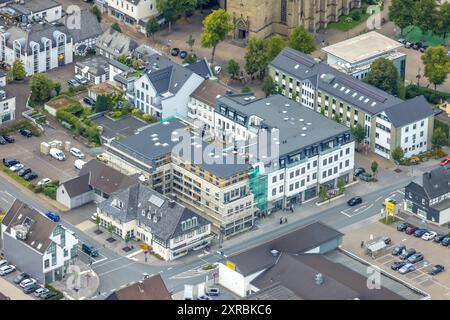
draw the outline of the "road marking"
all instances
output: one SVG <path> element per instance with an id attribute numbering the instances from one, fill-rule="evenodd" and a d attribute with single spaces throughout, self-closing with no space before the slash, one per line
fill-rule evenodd
<path id="1" fill-rule="evenodd" d="M 134 264 L 136 264 L 136 262 L 132 262 L 130 263 L 125 265 L 111 270 L 105 272 L 97 275 L 99 276 L 99 277 L 119 270 L 130 266 Z"/>
<path id="2" fill-rule="evenodd" d="M 170 267 L 166 270 L 170 270 L 174 268 L 173 267 Z"/>
<path id="3" fill-rule="evenodd" d="M 143 252 L 143 250 L 141 249 L 137 251 L 126 256 L 126 258 L 131 258 Z"/>

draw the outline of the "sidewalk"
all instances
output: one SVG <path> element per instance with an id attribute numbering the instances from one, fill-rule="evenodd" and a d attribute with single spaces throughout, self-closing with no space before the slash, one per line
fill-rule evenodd
<path id="1" fill-rule="evenodd" d="M 421 228 L 431 229 L 431 230 L 436 232 L 439 234 L 448 234 L 450 231 L 450 229 L 445 226 L 441 226 L 426 220 L 420 219 L 420 218 L 402 210 L 401 210 L 399 214 L 396 215 L 397 217 L 406 222 Z"/>
<path id="2" fill-rule="evenodd" d="M 0 278 L 0 292 L 11 299 L 12 300 L 35 300 L 33 295 L 28 295 L 26 294 L 21 290 L 17 287 L 12 284 L 5 279 L 4 278 Z"/>

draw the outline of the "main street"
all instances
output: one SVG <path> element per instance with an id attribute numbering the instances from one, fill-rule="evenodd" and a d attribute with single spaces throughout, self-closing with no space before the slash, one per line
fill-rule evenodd
<path id="1" fill-rule="evenodd" d="M 304 208 L 300 207 L 293 213 L 289 213 L 289 222 L 282 225 L 277 224 L 274 218 L 270 218 L 259 226 L 256 230 L 248 232 L 224 242 L 220 255 L 215 247 L 208 253 L 193 253 L 179 260 L 176 265 L 159 263 L 158 265 L 151 265 L 138 262 L 134 259 L 122 256 L 104 247 L 63 218 L 63 225 L 75 232 L 81 243 L 88 242 L 99 248 L 100 257 L 93 261 L 92 268 L 100 277 L 100 295 L 95 295 L 94 299 L 103 299 L 113 291 L 134 282 L 141 280 L 145 273 L 151 275 L 160 273 L 168 288 L 174 293 L 183 290 L 184 284 L 198 283 L 205 279 L 205 274 L 197 271 L 207 264 L 217 262 L 227 257 L 280 236 L 312 222 L 318 220 L 337 228 L 341 229 L 380 214 L 381 206 L 385 198 L 402 189 L 413 178 L 405 177 L 390 186 L 378 191 L 365 195 L 363 204 L 350 210 L 346 203 L 324 205 L 324 209 L 320 212 L 310 215 L 304 215 Z M 41 203 L 28 196 L 16 186 L 0 178 L 0 207 L 6 207 L 12 203 L 13 199 L 17 198 L 43 212 L 48 211 Z M 88 258 L 80 249 L 79 257 L 83 262 L 88 262 Z"/>

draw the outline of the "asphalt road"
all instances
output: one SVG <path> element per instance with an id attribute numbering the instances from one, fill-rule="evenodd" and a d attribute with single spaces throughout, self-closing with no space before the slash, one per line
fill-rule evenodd
<path id="1" fill-rule="evenodd" d="M 154 266 L 143 264 L 118 254 L 102 246 L 90 237 L 66 221 L 62 221 L 63 225 L 75 232 L 81 242 L 88 242 L 99 248 L 100 256 L 93 261 L 92 268 L 100 276 L 100 294 L 93 297 L 95 299 L 103 299 L 113 291 L 130 283 L 141 280 L 144 273 L 151 275 L 160 273 L 168 288 L 174 293 L 183 290 L 184 284 L 194 284 L 204 280 L 206 275 L 198 271 L 203 265 L 216 262 L 252 247 L 271 240 L 305 225 L 318 220 L 328 224 L 336 228 L 341 229 L 380 214 L 381 206 L 385 198 L 397 192 L 396 198 L 401 199 L 401 189 L 413 178 L 405 178 L 386 188 L 364 196 L 364 202 L 360 205 L 351 208 L 344 204 L 325 209 L 319 213 L 299 220 L 275 227 L 267 226 L 242 235 L 223 244 L 220 255 L 215 247 L 209 254 L 192 254 L 182 259 L 182 264 L 171 266 L 160 265 Z M 0 207 L 5 207 L 13 201 L 14 196 L 42 211 L 47 211 L 40 204 L 23 194 L 20 189 L 0 178 Z M 82 261 L 88 263 L 88 257 L 81 251 L 78 256 Z M 244 241 L 239 237 L 246 237 Z"/>

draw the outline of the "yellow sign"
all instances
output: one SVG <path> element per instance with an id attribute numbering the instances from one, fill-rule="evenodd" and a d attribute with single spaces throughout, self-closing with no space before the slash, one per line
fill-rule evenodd
<path id="1" fill-rule="evenodd" d="M 386 211 L 389 215 L 394 216 L 395 211 L 395 207 L 394 203 L 390 202 L 387 202 L 386 205 Z"/>
<path id="2" fill-rule="evenodd" d="M 234 271 L 235 271 L 235 264 L 231 263 L 233 262 L 227 261 L 226 264 L 227 267 Z"/>
<path id="3" fill-rule="evenodd" d="M 139 245 L 142 250 L 149 251 L 151 250 L 150 246 L 145 243 L 140 243 L 140 245 Z"/>

